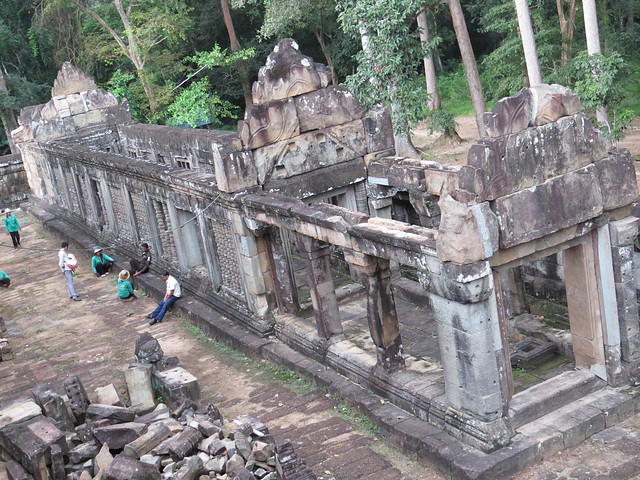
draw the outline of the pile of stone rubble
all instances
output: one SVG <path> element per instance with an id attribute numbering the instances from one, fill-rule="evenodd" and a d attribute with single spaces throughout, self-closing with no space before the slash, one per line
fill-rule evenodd
<path id="1" fill-rule="evenodd" d="M 2 338 L 0 336 L 0 361 L 6 361 L 11 360 L 13 356 L 12 352 L 8 339 Z M 0 316 L 0 333 L 6 332 L 7 328 L 6 328 L 4 320 L 2 316 Z"/>
<path id="2" fill-rule="evenodd" d="M 256 418 L 244 415 L 230 421 L 224 418 L 214 405 L 203 407 L 198 404 L 200 391 L 197 379 L 180 366 L 177 357 L 165 358 L 158 342 L 147 332 L 136 341 L 136 361 L 124 372 L 129 401 L 123 402 L 113 384 L 95 390 L 99 401 L 91 404 L 79 377 L 70 377 L 62 382 L 66 395 L 59 395 L 51 382 L 32 389 L 33 400 L 24 401 L 0 411 L 0 451 L 8 480 L 151 480 L 172 479 L 179 480 L 252 480 L 317 480 L 316 476 L 295 454 L 289 441 L 277 445 L 265 425 Z M 156 405 L 153 399 L 162 397 L 162 403 Z"/>

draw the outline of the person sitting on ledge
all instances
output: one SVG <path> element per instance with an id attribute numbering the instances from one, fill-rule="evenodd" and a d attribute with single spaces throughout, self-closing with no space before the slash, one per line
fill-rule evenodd
<path id="1" fill-rule="evenodd" d="M 4 272 L 0 270 L 0 287 L 10 288 L 11 284 L 11 280 L 9 276 Z"/>
<path id="2" fill-rule="evenodd" d="M 131 274 L 136 277 L 142 274 L 147 272 L 151 263 L 151 253 L 149 249 L 149 245 L 146 243 L 141 243 L 142 254 L 140 259 L 130 259 Z"/>
<path id="3" fill-rule="evenodd" d="M 92 258 L 92 268 L 94 272 L 97 277 L 102 276 L 107 276 L 109 273 L 113 265 L 114 259 L 103 253 L 103 249 L 98 246 L 94 246 L 94 255 Z"/>
<path id="4" fill-rule="evenodd" d="M 118 295 L 120 299 L 127 299 L 131 298 L 133 299 L 137 298 L 134 293 L 133 287 L 130 281 L 129 282 L 130 274 L 128 270 L 122 270 L 118 276 Z"/>
<path id="5" fill-rule="evenodd" d="M 146 317 L 150 319 L 149 325 L 153 325 L 156 323 L 161 323 L 168 307 L 177 301 L 181 295 L 181 287 L 177 280 L 167 272 L 164 272 L 161 276 L 166 283 L 166 291 L 163 300 L 160 302 L 155 310 Z"/>

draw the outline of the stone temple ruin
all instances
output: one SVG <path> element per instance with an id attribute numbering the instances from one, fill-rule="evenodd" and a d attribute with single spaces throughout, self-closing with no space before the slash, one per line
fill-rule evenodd
<path id="1" fill-rule="evenodd" d="M 579 99 L 567 89 L 556 85 L 529 88 L 498 102 L 484 118 L 490 135 L 471 146 L 465 166 L 395 156 L 390 114 L 383 107 L 368 112 L 344 86 L 331 86 L 329 70 L 302 54 L 293 40 L 285 39 L 274 48 L 253 87 L 253 99 L 235 133 L 140 124 L 131 119 L 126 101 L 120 102 L 72 65 L 64 64 L 55 82 L 50 103 L 24 108 L 13 136 L 21 151 L 32 194 L 41 209 L 124 255 L 133 255 L 140 241 L 152 245 L 155 269 L 174 272 L 190 295 L 219 311 L 254 334 L 271 337 L 338 372 L 421 419 L 430 432 L 415 440 L 430 445 L 425 456 L 447 457 L 430 438 L 454 437 L 477 470 L 497 468 L 502 476 L 574 444 L 633 413 L 633 401 L 621 390 L 639 381 L 640 340 L 633 254 L 637 223 L 630 206 L 638 195 L 633 161 L 627 151 L 611 148 L 580 110 Z M 515 318 L 526 310 L 527 284 L 536 292 L 535 272 L 542 278 L 545 263 L 555 263 L 569 316 L 560 351 L 569 359 L 571 367 L 522 391 L 515 391 L 510 354 Z M 546 346 L 547 338 L 524 346 L 522 355 Z M 455 478 L 478 478 L 461 467 Z"/>

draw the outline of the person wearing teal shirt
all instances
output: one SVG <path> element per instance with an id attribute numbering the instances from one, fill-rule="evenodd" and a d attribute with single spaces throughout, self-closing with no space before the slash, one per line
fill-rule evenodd
<path id="1" fill-rule="evenodd" d="M 130 281 L 129 282 L 130 275 L 129 271 L 123 270 L 119 273 L 118 280 L 118 294 L 119 298 L 124 299 L 133 298 L 137 298 L 134 293 L 133 287 Z"/>
<path id="2" fill-rule="evenodd" d="M 6 288 L 10 287 L 11 283 L 11 279 L 10 278 L 5 272 L 1 271 L 0 272 L 0 286 Z"/>
<path id="3" fill-rule="evenodd" d="M 94 255 L 92 258 L 92 268 L 94 272 L 97 277 L 102 276 L 107 276 L 109 273 L 113 265 L 114 259 L 103 253 L 103 249 L 98 246 L 94 246 Z"/>
<path id="4" fill-rule="evenodd" d="M 20 245 L 20 235 L 21 227 L 15 215 L 12 214 L 10 209 L 6 208 L 4 212 L 5 214 L 4 223 L 6 231 L 10 235 L 15 249 L 18 249 Z"/>

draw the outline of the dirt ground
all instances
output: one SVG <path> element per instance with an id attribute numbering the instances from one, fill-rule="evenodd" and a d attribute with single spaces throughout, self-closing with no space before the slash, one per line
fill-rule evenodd
<path id="1" fill-rule="evenodd" d="M 462 140 L 460 144 L 456 145 L 446 144 L 438 144 L 439 134 L 429 135 L 428 130 L 419 125 L 413 132 L 413 137 L 414 145 L 423 151 L 428 158 L 436 161 L 449 163 L 466 164 L 466 155 L 471 144 L 479 138 L 478 132 L 474 116 L 469 115 L 456 118 L 457 126 L 457 131 Z M 631 128 L 627 132 L 626 138 L 622 141 L 617 143 L 619 147 L 628 149 L 636 161 L 640 161 L 640 118 L 636 118 L 633 122 Z"/>

